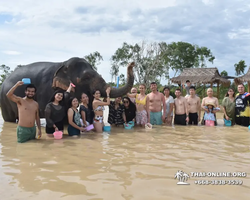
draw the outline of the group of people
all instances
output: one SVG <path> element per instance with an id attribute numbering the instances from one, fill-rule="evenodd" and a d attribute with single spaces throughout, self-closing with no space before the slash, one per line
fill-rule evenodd
<path id="1" fill-rule="evenodd" d="M 109 96 L 111 88 L 109 86 L 106 90 L 106 97 L 101 101 L 101 94 L 99 90 L 93 91 L 93 101 L 91 105 L 88 97 L 84 92 L 81 96 L 80 103 L 76 97 L 70 97 L 71 88 L 75 86 L 70 84 L 66 92 L 62 90 L 57 90 L 52 97 L 45 109 L 46 128 L 45 129 L 48 136 L 53 136 L 54 131 L 63 131 L 65 119 L 68 118 L 68 132 L 69 136 L 77 136 L 86 130 L 86 127 L 92 124 L 96 132 L 103 132 L 103 124 L 104 117 L 103 113 L 108 105 L 109 111 L 107 122 L 111 125 L 122 126 L 132 121 L 143 127 L 149 123 L 152 125 L 164 125 L 171 126 L 173 122 L 176 125 L 197 125 L 201 120 L 201 124 L 211 126 L 217 125 L 216 113 L 220 110 L 218 99 L 214 97 L 212 88 L 207 88 L 207 96 L 201 100 L 196 94 L 196 88 L 187 81 L 187 87 L 183 86 L 186 90 L 187 94 L 184 98 L 181 94 L 181 89 L 177 88 L 175 91 L 175 100 L 170 94 L 170 87 L 165 87 L 162 93 L 158 91 L 156 81 L 150 84 L 151 93 L 146 94 L 146 87 L 143 83 L 139 85 L 139 94 L 136 88 L 132 88 L 131 92 L 124 97 L 118 97 L 111 101 Z M 20 143 L 36 138 L 35 120 L 38 128 L 38 137 L 41 137 L 41 127 L 39 115 L 39 107 L 37 102 L 33 98 L 37 88 L 32 84 L 27 85 L 25 91 L 26 96 L 23 98 L 14 95 L 15 89 L 24 83 L 19 80 L 10 90 L 7 94 L 8 98 L 17 104 L 18 110 L 18 117 L 17 138 Z M 228 120 L 235 124 L 245 126 L 249 126 L 250 112 L 249 108 L 250 102 L 250 93 L 244 92 L 244 84 L 238 84 L 238 93 L 235 97 L 235 91 L 230 87 L 222 102 L 222 106 L 224 114 L 224 120 Z M 201 110 L 204 110 L 204 115 L 201 117 Z"/>

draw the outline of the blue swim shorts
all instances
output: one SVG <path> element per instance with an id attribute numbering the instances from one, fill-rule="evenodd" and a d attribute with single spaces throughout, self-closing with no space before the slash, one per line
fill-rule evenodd
<path id="1" fill-rule="evenodd" d="M 163 121 L 162 123 L 162 112 L 150 112 L 150 123 L 153 125 L 162 125 Z"/>

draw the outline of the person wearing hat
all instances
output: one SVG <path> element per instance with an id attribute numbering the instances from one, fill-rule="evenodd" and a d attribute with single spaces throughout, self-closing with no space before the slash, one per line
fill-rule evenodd
<path id="1" fill-rule="evenodd" d="M 213 90 L 212 88 L 208 88 L 207 91 L 207 97 L 204 97 L 202 100 L 201 108 L 205 111 L 204 115 L 206 112 L 210 112 L 209 111 L 206 106 L 206 103 L 211 102 L 216 106 L 214 107 L 219 107 L 219 103 L 217 98 L 213 96 Z M 204 118 L 203 116 L 201 123 L 203 125 L 205 125 Z M 214 110 L 213 112 L 215 115 L 215 119 L 216 117 L 216 112 L 219 110 Z M 217 120 L 215 120 L 215 127 L 217 124 Z"/>
<path id="2" fill-rule="evenodd" d="M 204 117 L 205 125 L 207 125 L 214 126 L 216 119 L 214 111 L 217 110 L 217 111 L 221 109 L 217 107 L 216 107 L 214 103 L 212 102 L 207 102 L 205 106 L 206 108 L 209 112 L 205 112 Z"/>

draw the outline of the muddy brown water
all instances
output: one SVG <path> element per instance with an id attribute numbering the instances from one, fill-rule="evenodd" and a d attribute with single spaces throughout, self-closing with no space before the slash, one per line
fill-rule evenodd
<path id="1" fill-rule="evenodd" d="M 232 127 L 224 127 L 221 119 L 218 127 L 191 126 L 185 127 L 178 126 L 172 127 L 155 127 L 151 130 L 136 128 L 129 130 L 112 127 L 112 132 L 100 134 L 91 133 L 83 135 L 79 138 L 73 138 L 65 137 L 61 140 L 46 139 L 44 134 L 41 139 L 21 144 L 16 143 L 16 128 L 17 124 L 4 122 L 0 113 L 0 200 L 28 200 L 32 199 L 41 200 L 49 199 L 76 200 L 181 200 L 248 200 L 250 192 L 250 132 L 248 128 L 236 126 Z M 192 177 L 190 172 L 247 172 L 247 177 Z M 243 181 L 242 185 L 199 185 L 194 182 L 198 180 L 239 180 Z M 191 176 L 185 181 L 191 185 L 177 185 L 178 179 L 173 178 L 179 169 Z"/>

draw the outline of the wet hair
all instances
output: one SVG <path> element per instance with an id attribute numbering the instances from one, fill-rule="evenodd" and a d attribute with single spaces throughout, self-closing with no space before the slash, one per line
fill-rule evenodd
<path id="1" fill-rule="evenodd" d="M 145 90 L 146 89 L 146 85 L 145 84 L 141 84 L 138 86 L 144 86 Z"/>
<path id="2" fill-rule="evenodd" d="M 188 81 L 187 79 L 186 83 L 190 83 L 189 79 Z"/>
<path id="3" fill-rule="evenodd" d="M 84 95 L 89 96 L 85 93 L 81 93 L 81 96 L 80 96 L 82 100 L 82 95 L 86 94 Z"/>
<path id="4" fill-rule="evenodd" d="M 136 107 L 134 103 L 133 104 L 129 97 L 126 96 L 122 98 L 122 101 L 124 105 L 124 100 L 128 100 L 129 104 L 129 108 L 127 109 L 136 109 Z"/>
<path id="5" fill-rule="evenodd" d="M 94 90 L 92 94 L 95 95 L 96 92 L 99 91 L 101 94 L 101 91 L 97 89 L 97 90 Z"/>
<path id="6" fill-rule="evenodd" d="M 229 88 L 227 92 L 225 95 L 225 97 L 228 97 L 229 96 L 228 91 L 229 93 L 229 90 L 233 90 L 234 94 L 233 93 L 233 97 L 235 97 L 235 93 L 233 88 Z"/>
<path id="7" fill-rule="evenodd" d="M 166 89 L 170 91 L 170 87 L 166 86 L 165 86 L 163 90 L 164 92 Z"/>
<path id="8" fill-rule="evenodd" d="M 151 82 L 150 85 L 156 84 L 157 86 L 157 83 L 155 82 Z"/>
<path id="9" fill-rule="evenodd" d="M 36 93 L 37 88 L 36 90 L 36 88 L 34 84 L 28 84 L 25 89 L 26 92 L 28 88 L 34 88 Z"/>
<path id="10" fill-rule="evenodd" d="M 75 99 L 79 100 L 78 99 L 75 97 L 70 97 L 69 101 L 68 102 L 68 108 L 72 107 L 72 101 Z M 79 105 L 79 101 L 78 100 L 78 105 L 77 108 Z"/>
<path id="11" fill-rule="evenodd" d="M 175 91 L 182 91 L 180 90 L 182 89 L 179 88 L 175 89 Z"/>
<path id="12" fill-rule="evenodd" d="M 190 86 L 189 90 L 192 89 L 196 90 L 195 86 Z"/>
<path id="13" fill-rule="evenodd" d="M 54 102 L 55 98 L 55 95 L 58 93 L 62 93 L 63 94 L 63 98 L 62 99 L 59 103 L 61 106 L 63 104 L 64 96 L 64 91 L 61 89 L 59 89 L 55 91 L 51 97 L 49 101 L 50 102 Z"/>

